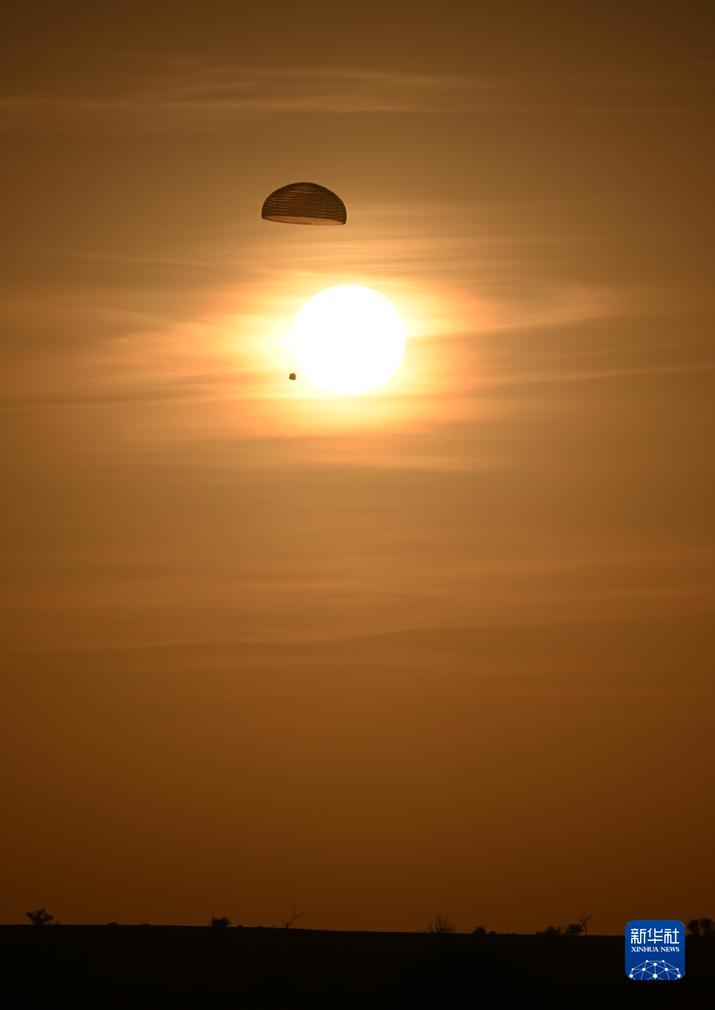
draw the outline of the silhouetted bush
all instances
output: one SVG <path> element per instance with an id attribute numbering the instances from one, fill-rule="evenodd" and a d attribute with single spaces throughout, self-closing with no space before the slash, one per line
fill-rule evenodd
<path id="1" fill-rule="evenodd" d="M 210 921 L 210 926 L 213 928 L 226 928 L 230 926 L 231 922 L 229 918 L 225 917 L 212 917 Z"/>
<path id="2" fill-rule="evenodd" d="M 550 936 L 550 937 L 563 935 L 570 936 L 586 935 L 587 929 L 587 925 L 590 920 L 591 916 L 582 916 L 578 922 L 570 923 L 566 926 L 556 925 L 549 925 L 542 931 L 537 931 L 537 935 Z"/>
<path id="3" fill-rule="evenodd" d="M 48 912 L 43 906 L 34 911 L 26 913 L 33 925 L 38 926 L 46 926 L 51 924 L 54 920 L 54 916 Z"/>
<path id="4" fill-rule="evenodd" d="M 429 921 L 427 932 L 434 934 L 448 934 L 454 932 L 454 928 L 443 914 L 437 913 L 432 920 Z"/>
<path id="5" fill-rule="evenodd" d="M 291 929 L 294 925 L 298 918 L 302 917 L 307 913 L 303 912 L 298 912 L 294 909 L 292 915 L 287 918 L 280 916 L 276 916 L 285 930 L 286 929 Z"/>

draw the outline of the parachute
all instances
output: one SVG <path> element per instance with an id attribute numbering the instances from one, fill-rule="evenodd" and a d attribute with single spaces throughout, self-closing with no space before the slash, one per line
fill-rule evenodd
<path id="1" fill-rule="evenodd" d="M 347 213 L 343 201 L 334 193 L 325 187 L 309 182 L 298 182 L 281 187 L 270 194 L 264 202 L 262 209 L 262 218 L 271 221 L 292 224 L 315 225 L 340 225 L 346 223 Z"/>

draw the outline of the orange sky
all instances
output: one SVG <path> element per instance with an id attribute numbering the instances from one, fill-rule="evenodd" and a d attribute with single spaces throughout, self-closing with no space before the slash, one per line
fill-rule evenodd
<path id="1" fill-rule="evenodd" d="M 21 921 L 27 908 L 46 905 L 60 921 L 204 922 L 214 913 L 254 925 L 301 906 L 308 927 L 419 929 L 439 910 L 458 926 L 530 931 L 591 912 L 595 932 L 619 931 L 629 918 L 712 916 L 715 898 L 709 848 L 713 638 L 713 110 L 712 13 L 693 3 L 647 13 L 638 5 L 417 5 L 388 3 L 354 5 L 280 4 L 269 14 L 226 3 L 121 6 L 25 4 L 12 14 L 0 105 L 2 208 L 2 629 L 3 865 L 12 869 L 0 896 L 0 921 Z M 407 323 L 409 346 L 400 373 L 380 391 L 336 399 L 286 381 L 285 340 L 295 313 L 313 293 L 336 283 L 363 283 L 389 296 Z M 263 223 L 259 207 L 271 189 L 302 178 L 329 185 L 348 205 L 346 228 L 312 229 Z"/>

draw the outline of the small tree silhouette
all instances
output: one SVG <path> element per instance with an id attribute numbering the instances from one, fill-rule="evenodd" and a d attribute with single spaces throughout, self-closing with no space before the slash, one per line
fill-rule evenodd
<path id="1" fill-rule="evenodd" d="M 573 936 L 580 935 L 583 931 L 583 925 L 579 922 L 577 923 L 571 923 L 566 926 L 564 932 L 568 935 Z"/>
<path id="2" fill-rule="evenodd" d="M 432 934 L 440 934 L 453 933 L 455 928 L 451 925 L 446 917 L 440 913 L 437 913 L 432 920 L 428 923 L 428 927 L 427 931 Z"/>
<path id="3" fill-rule="evenodd" d="M 578 921 L 582 928 L 582 932 L 585 937 L 588 933 L 588 926 L 592 919 L 593 916 L 582 913 L 579 917 Z"/>
<path id="4" fill-rule="evenodd" d="M 294 905 L 293 913 L 289 917 L 285 918 L 283 916 L 277 915 L 276 917 L 285 929 L 292 929 L 298 918 L 302 917 L 307 913 L 303 912 L 297 912 Z"/>
<path id="5" fill-rule="evenodd" d="M 54 916 L 48 912 L 43 906 L 34 911 L 26 913 L 33 925 L 38 926 L 46 926 L 51 924 L 54 920 Z"/>
<path id="6" fill-rule="evenodd" d="M 226 928 L 230 926 L 231 922 L 230 918 L 224 917 L 218 917 L 212 916 L 210 923 L 211 928 Z"/>
<path id="7" fill-rule="evenodd" d="M 548 936 L 557 936 L 562 934 L 563 930 L 561 926 L 549 925 L 543 930 L 543 935 Z"/>

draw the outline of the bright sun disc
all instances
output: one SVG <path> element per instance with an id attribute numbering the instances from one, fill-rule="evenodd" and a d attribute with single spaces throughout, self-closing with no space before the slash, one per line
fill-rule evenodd
<path id="1" fill-rule="evenodd" d="M 313 384 L 336 393 L 347 394 L 361 393 L 380 385 L 389 379 L 399 366 L 404 354 L 406 339 L 405 327 L 397 311 L 388 299 L 374 290 L 359 285 L 341 285 L 323 290 L 308 301 L 297 315 L 293 330 L 293 346 L 299 369 L 299 379 L 304 373 Z"/>

